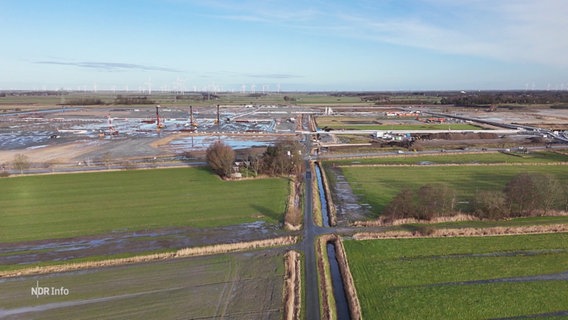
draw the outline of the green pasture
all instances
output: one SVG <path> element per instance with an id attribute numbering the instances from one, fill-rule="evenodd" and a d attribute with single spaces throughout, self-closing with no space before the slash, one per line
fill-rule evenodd
<path id="1" fill-rule="evenodd" d="M 379 130 L 383 131 L 394 130 L 479 130 L 482 128 L 469 124 L 454 123 L 450 124 L 380 124 L 352 124 L 335 123 L 327 126 L 327 127 L 333 129 L 338 130 L 342 129 L 347 130 Z M 318 125 L 321 127 L 325 127 L 325 126 Z"/>
<path id="2" fill-rule="evenodd" d="M 0 180 L 0 242 L 9 242 L 61 238 L 97 234 L 114 231 L 145 230 L 156 228 L 181 226 L 210 227 L 236 224 L 262 220 L 272 223 L 281 222 L 284 213 L 287 194 L 287 180 L 278 178 L 224 182 L 205 168 L 177 168 L 175 169 L 147 170 L 17 177 Z"/>
<path id="3" fill-rule="evenodd" d="M 342 171 L 354 192 L 363 202 L 371 205 L 373 211 L 378 215 L 399 191 L 407 187 L 415 190 L 428 183 L 445 183 L 455 190 L 458 202 L 470 201 L 478 190 L 502 190 L 506 183 L 514 176 L 521 173 L 541 173 L 554 175 L 564 184 L 568 183 L 568 167 L 564 165 L 520 165 L 465 166 L 415 166 L 357 167 L 341 167 Z"/>
<path id="4" fill-rule="evenodd" d="M 392 119 L 387 120 L 387 123 L 382 123 L 385 119 L 378 117 L 351 117 L 347 116 L 343 117 L 331 116 L 320 116 L 316 118 L 316 120 L 318 127 L 323 128 L 325 127 L 337 130 L 341 129 L 364 130 L 382 130 L 386 131 L 391 130 L 472 130 L 480 130 L 481 128 L 472 124 L 462 123 L 447 123 L 443 124 L 435 123 L 419 123 L 412 118 L 406 119 L 397 119 L 395 124 Z"/>
<path id="5" fill-rule="evenodd" d="M 512 317 L 555 312 L 568 310 L 568 301 L 565 297 L 568 290 L 568 281 L 562 280 L 498 281 L 504 279 L 562 273 L 568 271 L 568 233 L 552 234 L 480 237 L 401 239 L 356 241 L 351 240 L 344 243 L 363 312 L 363 317 L 371 319 L 482 319 Z M 497 280 L 492 282 L 479 282 L 490 279 Z"/>
<path id="6" fill-rule="evenodd" d="M 354 160 L 334 160 L 333 163 L 339 165 L 364 164 L 403 164 L 405 165 L 431 163 L 429 164 L 482 164 L 505 163 L 539 163 L 562 162 L 568 162 L 568 155 L 554 152 L 534 152 L 527 154 L 516 154 L 496 152 L 487 152 L 485 153 L 468 154 L 458 153 L 443 153 L 428 155 L 421 155 L 405 154 L 392 157 L 363 158 Z"/>

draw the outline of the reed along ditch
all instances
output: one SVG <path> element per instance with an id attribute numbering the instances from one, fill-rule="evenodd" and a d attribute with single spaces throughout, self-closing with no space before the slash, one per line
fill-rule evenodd
<path id="1" fill-rule="evenodd" d="M 335 299 L 336 306 L 337 319 L 350 319 L 350 312 L 342 276 L 339 268 L 339 263 L 336 256 L 336 248 L 334 243 L 328 242 L 326 245 L 332 283 L 334 299 Z M 325 193 L 325 189 L 323 185 L 323 180 L 320 166 L 316 162 L 315 169 L 318 186 L 318 192 L 321 205 L 322 222 L 324 227 L 330 227 L 328 206 Z"/>

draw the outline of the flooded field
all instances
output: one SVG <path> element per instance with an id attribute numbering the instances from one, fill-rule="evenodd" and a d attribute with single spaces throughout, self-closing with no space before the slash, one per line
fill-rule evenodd
<path id="1" fill-rule="evenodd" d="M 257 240 L 276 237 L 286 234 L 276 225 L 260 221 L 256 222 L 216 228 L 194 228 L 190 227 L 159 229 L 131 232 L 115 232 L 94 236 L 11 243 L 0 243 L 0 265 L 6 266 L 13 265 L 26 265 L 40 262 L 59 262 L 95 256 L 102 256 L 126 253 L 141 253 L 164 250 L 169 250 L 226 243 Z"/>

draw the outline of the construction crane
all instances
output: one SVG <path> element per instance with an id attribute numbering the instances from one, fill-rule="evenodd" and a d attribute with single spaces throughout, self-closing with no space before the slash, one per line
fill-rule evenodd
<path id="1" fill-rule="evenodd" d="M 198 123 L 195 120 L 193 113 L 193 108 L 190 104 L 190 117 L 189 122 L 190 120 L 190 125 L 193 127 L 198 127 Z"/>
<path id="2" fill-rule="evenodd" d="M 164 128 L 165 126 L 162 122 L 161 124 L 159 113 L 159 111 L 160 105 L 157 105 L 156 108 L 156 124 L 158 129 Z"/>

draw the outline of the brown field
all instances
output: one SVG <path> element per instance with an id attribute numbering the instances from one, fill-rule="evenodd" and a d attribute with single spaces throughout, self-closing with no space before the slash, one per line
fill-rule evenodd
<path id="1" fill-rule="evenodd" d="M 196 257 L 118 266 L 45 275 L 39 275 L 5 279 L 0 282 L 0 318 L 83 319 L 100 319 L 104 318 L 123 319 L 203 319 L 207 318 L 226 319 L 282 319 L 284 264 L 283 249 L 266 249 L 250 252 Z M 53 288 L 64 288 L 68 290 L 66 295 L 31 295 L 32 290 L 35 286 Z"/>

